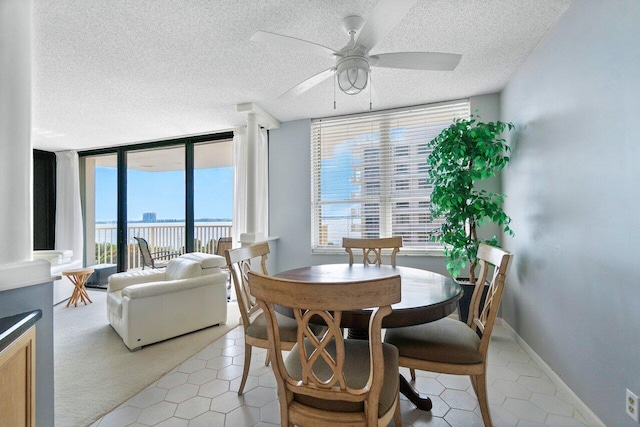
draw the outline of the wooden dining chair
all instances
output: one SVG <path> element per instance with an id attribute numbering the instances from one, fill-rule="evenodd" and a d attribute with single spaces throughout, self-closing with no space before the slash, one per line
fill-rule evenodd
<path id="1" fill-rule="evenodd" d="M 267 257 L 270 252 L 268 243 L 264 242 L 241 248 L 229 250 L 225 250 L 224 254 L 232 276 L 244 330 L 245 347 L 244 364 L 242 378 L 238 391 L 238 395 L 242 395 L 249 371 L 252 353 L 252 347 L 267 349 L 269 353 L 269 348 L 266 318 L 250 293 L 247 274 L 252 268 L 252 263 L 259 263 L 260 273 L 268 274 L 266 264 Z M 289 350 L 294 346 L 297 336 L 297 323 L 292 319 L 282 316 L 280 324 L 280 337 L 283 350 Z M 314 330 L 319 334 L 325 330 L 322 326 L 314 326 Z M 264 364 L 268 365 L 270 360 L 268 353 Z"/>
<path id="2" fill-rule="evenodd" d="M 363 255 L 363 264 L 369 264 L 382 265 L 382 249 L 392 249 L 391 256 L 391 264 L 394 268 L 396 265 L 396 256 L 403 244 L 401 236 L 393 236 L 395 237 L 383 238 L 342 238 L 342 246 L 349 255 L 349 264 L 352 265 L 354 261 L 354 257 L 352 249 L 362 249 Z"/>
<path id="3" fill-rule="evenodd" d="M 476 282 L 467 323 L 447 317 L 430 323 L 402 328 L 387 329 L 384 341 L 397 347 L 400 355 L 399 365 L 410 368 L 411 376 L 415 382 L 415 369 L 457 375 L 469 375 L 478 400 L 483 420 L 485 426 L 492 426 L 488 403 L 486 383 L 487 353 L 493 328 L 501 300 L 506 278 L 512 262 L 513 255 L 501 249 L 484 244 L 480 244 L 477 255 L 480 267 L 480 272 Z M 481 312 L 479 309 L 482 292 L 488 277 L 491 277 L 486 295 L 484 307 Z"/>
<path id="4" fill-rule="evenodd" d="M 391 305 L 401 300 L 400 275 L 370 280 L 328 284 L 286 280 L 249 272 L 248 276 L 251 292 L 266 315 L 271 359 L 277 384 L 282 426 L 387 426 L 393 417 L 396 426 L 402 425 L 399 404 L 399 372 L 396 347 L 382 343 L 381 336 L 382 319 L 392 312 Z M 374 307 L 369 324 L 369 340 L 344 339 L 339 328 L 343 311 L 364 309 Z M 283 360 L 280 327 L 281 316 L 274 310 L 274 304 L 292 308 L 298 327 L 297 343 Z M 310 326 L 321 319 L 329 329 L 320 337 L 316 337 Z"/>

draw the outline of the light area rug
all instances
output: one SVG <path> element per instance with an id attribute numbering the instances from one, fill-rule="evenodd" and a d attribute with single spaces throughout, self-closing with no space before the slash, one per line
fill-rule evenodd
<path id="1" fill-rule="evenodd" d="M 107 321 L 106 306 L 106 291 L 88 290 L 92 304 L 66 308 L 66 301 L 54 307 L 54 345 L 55 425 L 62 427 L 77 427 L 88 426 L 213 342 L 237 326 L 240 318 L 237 302 L 233 301 L 228 304 L 227 324 L 208 328 L 148 346 L 131 353 Z"/>

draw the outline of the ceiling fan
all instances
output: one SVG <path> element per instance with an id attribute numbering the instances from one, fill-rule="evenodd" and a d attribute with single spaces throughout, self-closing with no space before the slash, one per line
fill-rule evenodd
<path id="1" fill-rule="evenodd" d="M 348 16 L 343 21 L 343 26 L 350 38 L 349 42 L 339 51 L 305 40 L 265 31 L 258 31 L 251 36 L 252 41 L 269 43 L 293 50 L 320 55 L 334 59 L 335 65 L 305 80 L 284 93 L 280 97 L 296 96 L 301 94 L 329 78 L 335 75 L 339 87 L 345 94 L 356 95 L 366 88 L 370 78 L 370 67 L 377 67 L 420 70 L 452 71 L 456 68 L 461 58 L 459 54 L 428 52 L 399 52 L 370 55 L 370 51 L 398 24 L 417 0 L 379 0 L 366 22 L 359 16 Z"/>

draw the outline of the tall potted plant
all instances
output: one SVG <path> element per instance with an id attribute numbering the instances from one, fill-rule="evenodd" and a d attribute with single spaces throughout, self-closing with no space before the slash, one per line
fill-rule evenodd
<path id="1" fill-rule="evenodd" d="M 468 306 L 473 289 L 476 280 L 477 250 L 481 242 L 499 247 L 498 238 L 480 239 L 477 232 L 478 227 L 486 223 L 491 222 L 503 227 L 503 231 L 510 235 L 514 234 L 509 226 L 510 218 L 503 210 L 504 194 L 496 193 L 480 189 L 475 183 L 493 177 L 506 166 L 510 159 L 509 154 L 510 149 L 502 135 L 505 130 L 514 130 L 514 124 L 497 121 L 486 123 L 480 121 L 479 116 L 472 116 L 468 119 L 455 119 L 453 123 L 428 144 L 432 150 L 427 160 L 430 167 L 430 175 L 429 180 L 433 187 L 431 198 L 431 213 L 434 218 L 442 218 L 443 222 L 440 228 L 432 237 L 443 245 L 447 269 L 455 279 L 467 264 L 471 291 L 465 290 L 465 296 L 460 304 L 460 319 L 467 321 Z"/>

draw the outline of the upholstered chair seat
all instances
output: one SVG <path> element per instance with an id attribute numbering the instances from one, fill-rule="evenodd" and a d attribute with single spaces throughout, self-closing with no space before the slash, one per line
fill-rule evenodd
<path id="1" fill-rule="evenodd" d="M 444 318 L 434 322 L 408 327 L 387 329 L 384 342 L 394 345 L 400 352 L 404 356 L 414 359 L 436 362 L 462 364 L 471 364 L 482 363 L 483 358 L 480 352 L 480 339 L 476 333 L 464 323 L 456 319 Z"/>
<path id="2" fill-rule="evenodd" d="M 280 340 L 288 342 L 296 342 L 298 327 L 297 322 L 293 319 L 280 314 L 281 313 L 276 313 L 280 336 Z M 251 323 L 247 328 L 246 334 L 251 337 L 262 340 L 268 340 L 268 336 L 266 320 L 263 313 L 260 313 Z M 310 327 L 315 334 L 318 335 L 324 331 L 325 327 L 317 325 L 310 325 Z"/>

